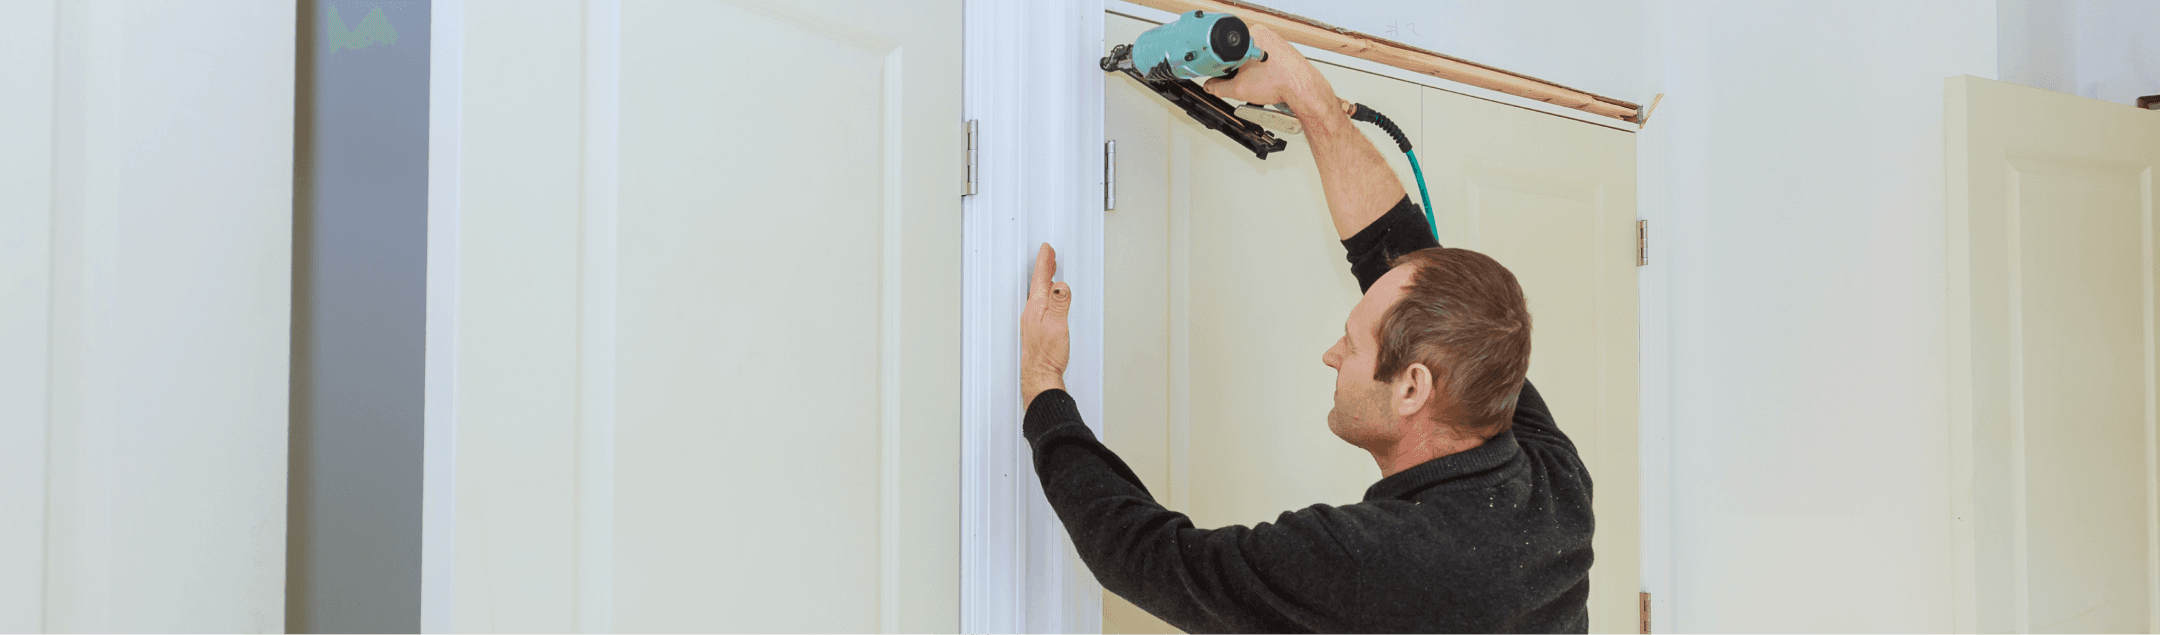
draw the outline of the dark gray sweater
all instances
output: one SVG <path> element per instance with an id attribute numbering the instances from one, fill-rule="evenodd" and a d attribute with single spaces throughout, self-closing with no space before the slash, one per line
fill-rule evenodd
<path id="1" fill-rule="evenodd" d="M 1187 632 L 1585 632 L 1592 529 L 1591 482 L 1572 443 L 1556 426 L 1538 392 L 1526 382 L 1511 427 L 1472 450 L 1428 461 L 1370 485 L 1362 502 L 1345 506 L 1317 505 L 1281 514 L 1274 523 L 1199 530 L 1185 515 L 1161 507 L 1128 467 L 1084 426 L 1072 398 L 1062 390 L 1045 391 L 1030 404 L 1023 425 L 1045 493 L 1086 564 L 1107 589 Z M 1361 287 L 1368 288 L 1393 256 L 1437 245 L 1417 207 L 1406 199 L 1344 244 Z"/>

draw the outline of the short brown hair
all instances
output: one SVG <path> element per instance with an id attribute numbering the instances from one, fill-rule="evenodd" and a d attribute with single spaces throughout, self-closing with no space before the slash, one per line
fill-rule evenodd
<path id="1" fill-rule="evenodd" d="M 1387 309 L 1377 330 L 1378 349 L 1374 380 L 1390 382 L 1413 363 L 1424 363 L 1434 374 L 1436 396 L 1442 397 L 1434 413 L 1437 422 L 1486 438 L 1509 426 L 1528 367 L 1531 343 L 1531 320 L 1523 293 L 1514 275 L 1490 257 L 1465 249 L 1434 247 L 1396 257 L 1389 266 L 1416 266 L 1403 296 Z"/>

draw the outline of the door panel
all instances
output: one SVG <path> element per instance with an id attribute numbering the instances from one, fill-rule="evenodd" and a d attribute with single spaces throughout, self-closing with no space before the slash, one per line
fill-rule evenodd
<path id="1" fill-rule="evenodd" d="M 2160 161 L 2160 113 L 1976 78 L 1958 76 L 1946 83 L 1950 219 L 1951 376 L 1956 464 L 1970 470 L 1956 494 L 1969 582 L 1965 630 L 2036 632 L 2127 632 L 2152 630 L 2160 577 L 2154 448 L 2155 384 L 2153 169 Z"/>
<path id="2" fill-rule="evenodd" d="M 2015 292 L 2013 355 L 2022 356 L 2023 406 L 2013 414 L 2024 433 L 2027 573 L 2034 630 L 2046 632 L 2139 631 L 2149 625 L 2146 500 L 2150 484 L 2136 477 L 2145 468 L 2145 347 L 2134 345 L 2146 339 L 2142 216 L 2136 174 L 2100 168 L 2012 160 L 2011 209 Z"/>
<path id="3" fill-rule="evenodd" d="M 170 4 L 85 0 L 0 2 L 0 232 L 0 632 L 277 632 L 285 627 L 293 245 L 296 4 L 221 0 Z"/>
<path id="4" fill-rule="evenodd" d="M 1123 74 L 1106 76 L 1106 134 L 1118 143 L 1118 207 L 1106 213 L 1105 437 L 1162 502 L 1204 526 L 1259 523 L 1310 504 L 1354 504 L 1380 475 L 1370 455 L 1338 440 L 1326 428 L 1335 372 L 1319 361 L 1361 295 L 1343 259 L 1309 149 L 1294 135 L 1287 150 L 1262 160 L 1193 121 Z M 1598 481 L 1597 567 L 1593 570 L 1593 630 L 1632 632 L 1636 590 L 1635 397 L 1634 148 L 1631 134 L 1320 63 L 1339 95 L 1386 113 L 1415 141 L 1439 212 L 1443 244 L 1480 249 L 1514 270 L 1527 290 L 1538 330 L 1531 371 Z M 1169 627 L 1113 595 L 1105 595 L 1104 632 L 1165 632 Z M 1377 128 L 1361 125 L 1408 189 L 1416 187 L 1406 159 Z M 1113 14 L 1106 19 L 1106 44 L 1126 43 L 1154 24 Z M 1445 132 L 1426 124 L 1448 121 Z"/>
<path id="5" fill-rule="evenodd" d="M 464 152 L 497 162 L 481 169 L 523 171 L 523 188 L 562 188 L 541 210 L 503 205 L 519 196 L 508 179 L 465 185 L 459 376 L 496 378 L 459 409 L 459 629 L 790 632 L 949 631 L 958 629 L 959 157 L 959 3 L 794 2 L 782 5 L 714 0 L 655 0 L 642 2 L 469 7 L 467 43 L 517 34 L 521 22 L 551 21 L 586 48 L 572 55 L 518 59 L 468 49 L 467 83 L 497 101 L 466 96 L 466 120 L 540 113 L 553 119 L 469 128 Z"/>
<path id="6" fill-rule="evenodd" d="M 627 3 L 624 14 L 623 147 L 621 245 L 618 305 L 617 452 L 640 460 L 619 463 L 616 485 L 618 627 L 627 630 L 699 630 L 702 615 L 727 615 L 726 629 L 872 631 L 878 627 L 879 446 L 884 422 L 879 400 L 881 344 L 892 307 L 881 302 L 880 256 L 888 234 L 880 198 L 883 157 L 879 153 L 885 46 L 862 47 L 724 3 L 696 1 Z M 749 95 L 776 94 L 799 106 L 760 114 L 719 105 Z M 793 598 L 812 587 L 829 606 L 807 615 Z M 793 526 L 783 537 L 765 523 L 744 521 L 750 509 Z M 802 457 L 779 448 L 817 448 L 818 468 L 798 470 Z M 777 539 L 821 545 L 820 549 L 748 548 Z M 688 561 L 736 575 L 685 575 Z M 785 65 L 730 63 L 766 56 L 791 60 Z M 785 474 L 786 487 L 746 487 Z"/>

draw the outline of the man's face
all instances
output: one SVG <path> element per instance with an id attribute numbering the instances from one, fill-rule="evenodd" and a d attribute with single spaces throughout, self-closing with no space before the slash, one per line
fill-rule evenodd
<path id="1" fill-rule="evenodd" d="M 1323 354 L 1323 363 L 1337 370 L 1334 405 L 1328 416 L 1329 430 L 1345 441 L 1361 448 L 1387 447 L 1400 437 L 1402 417 L 1398 416 L 1391 399 L 1392 387 L 1390 383 L 1373 379 L 1378 347 L 1377 328 L 1383 315 L 1402 295 L 1411 278 L 1413 267 L 1394 268 L 1376 281 L 1351 312 L 1346 321 L 1344 336 Z"/>

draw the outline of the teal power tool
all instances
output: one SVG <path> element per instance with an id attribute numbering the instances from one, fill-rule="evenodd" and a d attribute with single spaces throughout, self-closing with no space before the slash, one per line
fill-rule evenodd
<path id="1" fill-rule="evenodd" d="M 1181 109 L 1201 125 L 1222 133 L 1263 160 L 1288 146 L 1271 129 L 1297 134 L 1300 128 L 1285 104 L 1270 108 L 1250 104 L 1234 108 L 1189 80 L 1216 77 L 1233 77 L 1246 62 L 1267 60 L 1267 54 L 1252 43 L 1249 29 L 1242 19 L 1227 13 L 1210 14 L 1197 10 L 1179 15 L 1176 20 L 1142 33 L 1132 45 L 1117 45 L 1098 64 L 1103 71 L 1125 73 Z M 1361 103 L 1348 106 L 1351 119 L 1374 124 L 1388 134 L 1408 157 L 1419 187 L 1429 226 L 1432 222 L 1432 208 L 1420 166 L 1406 136 L 1390 119 Z"/>
<path id="2" fill-rule="evenodd" d="M 1216 77 L 1234 77 L 1238 68 L 1249 61 L 1265 61 L 1266 53 L 1251 43 L 1249 30 L 1241 19 L 1226 13 L 1207 14 L 1198 10 L 1180 15 L 1178 19 L 1142 33 L 1132 45 L 1117 45 L 1098 63 L 1104 72 L 1123 72 L 1179 107 L 1201 125 L 1221 132 L 1261 158 L 1285 148 L 1287 143 L 1261 125 L 1234 115 L 1235 108 L 1188 80 Z"/>

